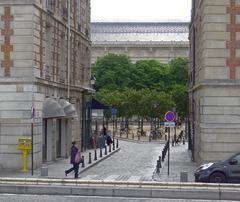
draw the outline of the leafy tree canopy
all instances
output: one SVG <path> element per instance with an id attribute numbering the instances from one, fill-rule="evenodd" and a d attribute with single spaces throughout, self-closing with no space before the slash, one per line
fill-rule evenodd
<path id="1" fill-rule="evenodd" d="M 98 58 L 96 62 L 93 67 L 93 74 L 95 75 L 96 79 L 96 86 L 97 90 L 103 88 L 113 90 L 120 90 L 130 86 L 131 81 L 130 77 L 131 73 L 131 70 L 133 65 L 130 60 L 126 55 L 121 55 L 109 54 L 101 58 Z"/>
<path id="2" fill-rule="evenodd" d="M 178 58 L 174 59 L 168 64 L 163 64 L 155 60 L 139 60 L 134 65 L 126 55 L 121 55 L 109 54 L 97 60 L 93 67 L 93 73 L 96 78 L 97 99 L 110 106 L 117 108 L 121 117 L 129 118 L 134 115 L 145 118 L 154 118 L 164 114 L 166 111 L 171 110 L 173 106 L 175 106 L 180 117 L 185 117 L 187 108 L 187 90 L 188 68 L 188 60 L 184 58 Z"/>
<path id="3" fill-rule="evenodd" d="M 170 80 L 171 80 L 173 85 L 176 84 L 186 85 L 188 81 L 188 59 L 186 58 L 178 58 L 171 60 L 171 62 L 169 63 L 170 71 Z"/>
<path id="4" fill-rule="evenodd" d="M 169 73 L 169 69 L 168 65 L 163 64 L 155 60 L 141 60 L 136 62 L 135 67 L 133 70 L 132 75 L 132 85 L 135 89 L 139 90 L 143 88 L 148 88 L 154 90 L 160 91 L 164 89 L 166 83 L 168 78 L 167 76 Z"/>

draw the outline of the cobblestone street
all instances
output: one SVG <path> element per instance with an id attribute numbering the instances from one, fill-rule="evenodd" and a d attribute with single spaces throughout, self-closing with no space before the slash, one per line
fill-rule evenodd
<path id="1" fill-rule="evenodd" d="M 170 175 L 167 174 L 167 157 L 162 164 L 163 168 L 161 170 L 160 174 L 156 174 L 155 170 L 156 166 L 156 162 L 161 154 L 164 144 L 150 142 L 135 142 L 124 140 L 119 141 L 121 146 L 121 150 L 104 161 L 89 169 L 82 173 L 80 179 L 95 180 L 103 180 L 140 181 L 149 181 L 176 182 L 180 182 L 180 172 L 187 172 L 188 177 L 188 181 L 193 182 L 194 178 L 193 173 L 196 168 L 196 164 L 191 161 L 190 151 L 188 151 L 188 147 L 187 143 L 184 145 L 180 144 L 173 147 L 171 145 L 170 166 Z"/>
<path id="2" fill-rule="evenodd" d="M 142 143 L 126 141 L 120 141 L 121 150 L 120 151 L 104 161 L 81 174 L 82 178 L 97 175 L 102 177 L 99 178 L 106 178 L 106 176 L 111 176 L 113 177 L 117 175 L 131 176 L 132 180 L 136 176 L 144 176 L 145 180 L 151 180 L 153 175 L 158 157 L 162 151 L 163 145 L 159 143 Z"/>

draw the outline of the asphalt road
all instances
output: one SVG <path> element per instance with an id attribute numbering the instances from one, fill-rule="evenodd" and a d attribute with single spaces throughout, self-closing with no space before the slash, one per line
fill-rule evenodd
<path id="1" fill-rule="evenodd" d="M 67 202 L 65 201 L 72 202 L 186 202 L 184 201 L 191 202 L 215 202 L 212 200 L 196 200 L 176 199 L 162 199 L 156 198 L 158 199 L 130 198 L 121 197 L 123 198 L 102 197 L 94 197 L 74 196 L 64 196 L 44 195 L 20 195 L 0 194 L 0 201 L 3 202 Z M 222 200 L 218 202 L 225 202 Z M 232 202 L 230 201 L 225 201 L 228 202 Z"/>

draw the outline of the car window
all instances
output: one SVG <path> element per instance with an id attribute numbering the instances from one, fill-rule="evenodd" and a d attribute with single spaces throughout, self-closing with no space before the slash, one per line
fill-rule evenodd
<path id="1" fill-rule="evenodd" d="M 239 162 L 236 164 L 240 165 L 240 154 L 239 154 L 232 159 L 235 159 Z"/>

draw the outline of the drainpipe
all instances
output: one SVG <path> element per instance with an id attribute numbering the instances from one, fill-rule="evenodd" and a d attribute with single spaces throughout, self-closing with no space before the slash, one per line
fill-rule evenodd
<path id="1" fill-rule="evenodd" d="M 67 76 L 68 74 L 67 79 L 67 97 L 69 102 L 70 100 L 70 49 L 71 45 L 70 47 L 71 41 L 70 42 L 71 38 L 71 24 L 70 26 L 71 20 L 70 22 L 71 18 L 70 10 L 71 12 L 70 5 L 71 0 L 68 0 L 68 32 L 67 47 L 68 51 L 67 49 L 68 52 L 67 53 L 68 57 L 67 55 L 68 60 L 67 63 Z"/>
<path id="2" fill-rule="evenodd" d="M 194 96 L 194 91 L 192 88 L 192 98 L 191 102 L 192 110 L 192 160 L 195 161 L 195 114 L 194 109 L 195 111 Z M 195 74 L 196 58 L 196 44 L 195 40 L 196 36 L 195 37 L 196 32 L 195 31 L 195 27 L 193 23 L 193 80 L 192 85 L 193 83 L 192 87 L 196 86 L 195 85 Z"/>
<path id="3" fill-rule="evenodd" d="M 192 67 L 192 81 L 191 86 L 192 90 L 188 92 L 190 93 L 188 95 L 189 100 L 188 115 L 188 145 L 189 143 L 188 147 L 192 154 L 192 160 L 194 160 L 195 149 L 194 145 L 195 137 L 194 116 L 195 116 L 194 111 L 194 91 L 193 89 L 195 85 L 195 71 L 196 59 L 195 55 L 196 53 L 195 48 L 196 50 L 196 44 L 195 40 L 196 36 L 195 37 L 196 32 L 195 31 L 194 20 L 196 13 L 196 7 L 195 0 L 192 0 L 192 6 L 191 21 L 192 37 Z M 190 120 L 190 116 L 192 117 Z"/>

